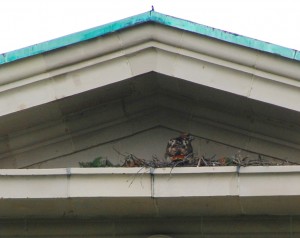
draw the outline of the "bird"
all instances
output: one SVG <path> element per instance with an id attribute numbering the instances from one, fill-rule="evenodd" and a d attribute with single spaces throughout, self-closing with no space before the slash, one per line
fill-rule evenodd
<path id="1" fill-rule="evenodd" d="M 155 11 L 154 8 L 153 4 L 151 7 L 151 11 Z"/>
<path id="2" fill-rule="evenodd" d="M 188 158 L 193 155 L 193 148 L 191 142 L 194 138 L 188 133 L 182 133 L 179 137 L 173 138 L 168 141 L 166 151 L 166 158 L 168 158 L 172 161 L 179 161 Z"/>

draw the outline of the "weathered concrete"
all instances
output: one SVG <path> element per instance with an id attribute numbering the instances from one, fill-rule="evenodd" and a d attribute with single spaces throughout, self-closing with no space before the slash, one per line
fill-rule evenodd
<path id="1" fill-rule="evenodd" d="M 116 217 L 120 216 L 135 217 L 157 217 L 219 215 L 300 215 L 300 210 L 297 204 L 300 198 L 299 179 L 300 170 L 299 166 L 275 166 L 270 167 L 249 167 L 245 168 L 229 167 L 202 167 L 153 169 L 131 168 L 87 168 L 20 170 L 0 170 L 0 217 L 5 218 L 36 217 L 44 218 L 75 217 L 85 218 L 90 217 Z"/>

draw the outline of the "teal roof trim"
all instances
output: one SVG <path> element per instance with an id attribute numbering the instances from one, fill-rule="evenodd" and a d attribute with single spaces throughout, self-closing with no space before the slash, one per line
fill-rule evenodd
<path id="1" fill-rule="evenodd" d="M 6 53 L 0 55 L 0 64 L 8 63 L 20 59 L 36 55 L 60 48 L 81 42 L 101 36 L 146 22 L 153 22 L 202 35 L 235 44 L 251 48 L 265 52 L 278 55 L 295 60 L 300 61 L 300 52 L 296 50 L 265 42 L 251 38 L 228 32 L 203 25 L 170 16 L 156 12 L 151 11 L 124 19 L 86 30 L 58 38 L 52 40 L 27 47 Z"/>
<path id="2" fill-rule="evenodd" d="M 152 21 L 176 28 L 203 35 L 224 41 L 235 44 L 274 54 L 277 54 L 284 57 L 292 59 L 300 60 L 300 55 L 299 51 L 288 48 L 270 43 L 258 40 L 229 32 L 214 28 L 199 24 L 189 21 L 180 19 L 154 12 L 151 18 Z M 298 55 L 298 58 L 295 56 Z"/>

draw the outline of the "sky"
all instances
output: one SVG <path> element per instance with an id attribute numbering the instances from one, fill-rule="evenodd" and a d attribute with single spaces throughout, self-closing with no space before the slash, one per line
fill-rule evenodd
<path id="1" fill-rule="evenodd" d="M 300 1 L 296 0 L 0 0 L 1 17 L 0 26 L 0 54 L 21 48 L 94 27 L 125 18 L 151 10 L 151 5 L 158 12 L 238 34 L 290 48 L 300 50 L 300 32 L 299 28 L 300 22 Z"/>

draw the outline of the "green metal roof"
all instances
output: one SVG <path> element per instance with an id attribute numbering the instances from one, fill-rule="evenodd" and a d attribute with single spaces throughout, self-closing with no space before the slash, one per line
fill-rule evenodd
<path id="1" fill-rule="evenodd" d="M 156 12 L 150 11 L 124 19 L 86 30 L 58 38 L 52 40 L 2 54 L 0 56 L 0 64 L 8 63 L 20 59 L 32 56 L 77 43 L 98 37 L 120 30 L 140 24 L 148 22 L 153 22 L 202 35 L 210 37 L 231 43 L 278 55 L 295 60 L 300 61 L 300 52 L 296 50 L 269 43 L 243 36 L 224 31 L 185 20 L 177 18 Z"/>

